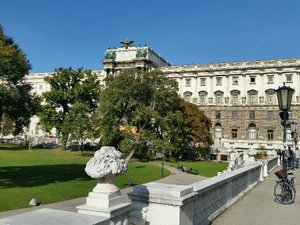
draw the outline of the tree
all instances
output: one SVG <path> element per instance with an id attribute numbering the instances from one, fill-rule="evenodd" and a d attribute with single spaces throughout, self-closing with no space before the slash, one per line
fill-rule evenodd
<path id="1" fill-rule="evenodd" d="M 134 153 L 136 157 L 145 157 L 148 149 L 151 145 L 155 151 L 159 151 L 164 154 L 168 152 L 173 152 L 178 151 L 193 141 L 200 140 L 193 129 L 199 128 L 192 124 L 198 115 L 202 117 L 196 121 L 202 122 L 209 121 L 202 112 L 198 114 L 192 110 L 190 114 L 185 111 L 187 109 L 177 93 L 178 89 L 176 81 L 166 77 L 160 71 L 153 71 L 144 73 L 136 70 L 128 70 L 119 74 L 114 77 L 108 77 L 106 81 L 106 88 L 102 93 L 100 103 L 100 107 L 97 113 L 99 124 L 102 145 L 109 145 L 118 146 L 124 152 L 130 156 Z M 201 133 L 208 132 L 209 129 L 204 129 Z M 205 127 L 210 123 L 200 126 Z"/>
<path id="2" fill-rule="evenodd" d="M 90 118 L 98 106 L 101 88 L 98 78 L 92 71 L 80 69 L 74 70 L 71 68 L 60 68 L 55 69 L 55 73 L 45 78 L 45 81 L 50 84 L 50 91 L 44 93 L 43 97 L 46 103 L 42 106 L 42 110 L 39 114 L 40 124 L 44 130 L 49 131 L 53 128 L 55 128 L 58 134 L 62 135 L 63 150 L 65 148 L 70 137 L 77 140 L 82 139 L 90 131 L 92 127 L 89 120 L 86 118 Z M 78 131 L 81 136 L 78 139 Z"/>
<path id="3" fill-rule="evenodd" d="M 29 72 L 31 66 L 25 55 L 18 45 L 14 42 L 12 38 L 6 36 L 3 29 L 0 24 L 0 97 L 0 114 L 1 122 L 5 120 L 2 119 L 5 118 L 13 123 L 13 133 L 18 134 L 22 132 L 24 127 L 29 125 L 30 119 L 36 112 L 39 106 L 39 99 L 35 95 L 31 93 L 32 88 L 31 85 L 25 82 L 25 77 Z"/>
<path id="4" fill-rule="evenodd" d="M 203 156 L 207 155 L 210 146 L 214 143 L 210 132 L 210 129 L 212 125 L 211 120 L 207 117 L 205 116 L 203 111 L 200 111 L 198 107 L 194 104 L 181 100 L 181 105 L 184 109 L 187 125 L 189 138 L 187 139 L 190 141 L 189 145 L 188 150 L 192 150 L 193 154 L 197 153 L 199 155 Z"/>

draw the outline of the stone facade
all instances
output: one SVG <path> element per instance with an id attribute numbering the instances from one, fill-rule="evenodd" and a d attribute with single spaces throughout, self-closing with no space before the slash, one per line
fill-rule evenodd
<path id="1" fill-rule="evenodd" d="M 105 53 L 103 62 L 104 70 L 94 71 L 102 81 L 106 76 L 118 74 L 122 69 L 135 68 L 145 71 L 153 69 L 159 69 L 167 76 L 174 79 L 178 82 L 180 96 L 186 100 L 199 106 L 212 121 L 212 134 L 215 141 L 214 149 L 226 153 L 234 149 L 258 148 L 265 149 L 277 149 L 282 148 L 282 128 L 280 124 L 279 112 L 275 90 L 285 82 L 286 85 L 295 89 L 292 102 L 292 114 L 290 119 L 297 121 L 300 117 L 300 59 L 289 59 L 254 61 L 221 63 L 203 64 L 197 64 L 177 66 L 172 66 L 164 59 L 152 49 L 147 46 L 139 47 L 130 45 L 112 49 L 107 49 Z M 49 90 L 49 86 L 42 79 L 52 73 L 34 73 L 27 76 L 27 80 L 32 84 L 36 93 L 40 94 L 45 91 Z M 33 135 L 41 135 L 42 133 L 36 124 L 39 118 L 33 118 L 33 122 L 27 131 Z M 290 136 L 288 132 L 286 140 L 290 141 Z"/>
<path id="2" fill-rule="evenodd" d="M 191 65 L 164 67 L 160 68 L 166 75 L 177 80 L 179 87 L 179 94 L 187 101 L 192 102 L 198 105 L 212 121 L 212 132 L 215 142 L 214 148 L 222 149 L 247 148 L 251 147 L 256 148 L 277 149 L 282 147 L 282 129 L 278 112 L 279 112 L 275 90 L 285 82 L 287 86 L 294 87 L 295 91 L 292 102 L 292 114 L 291 119 L 297 121 L 299 117 L 300 93 L 299 89 L 300 81 L 300 59 L 286 59 L 282 60 L 273 60 L 246 62 L 240 62 L 209 64 Z M 288 135 L 288 140 L 290 139 L 290 135 Z"/>

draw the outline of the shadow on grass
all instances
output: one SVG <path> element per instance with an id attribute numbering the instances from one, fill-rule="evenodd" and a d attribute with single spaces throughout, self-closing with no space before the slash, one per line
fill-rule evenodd
<path id="1" fill-rule="evenodd" d="M 14 150 L 12 151 L 21 150 L 19 151 L 25 150 L 29 150 L 25 148 L 23 148 L 21 147 L 16 145 L 12 146 L 8 145 L 2 145 L 4 144 L 0 145 L 0 150 L 10 151 Z"/>
<path id="2" fill-rule="evenodd" d="M 89 176 L 84 172 L 85 165 L 73 164 L 65 164 L 63 165 L 39 165 L 33 166 L 11 167 L 0 167 L 0 189 L 16 187 L 29 187 L 45 185 L 58 182 L 62 182 L 74 180 L 90 180 Z"/>
<path id="3" fill-rule="evenodd" d="M 135 168 L 145 168 L 145 165 L 138 165 L 140 166 L 135 166 Z"/>

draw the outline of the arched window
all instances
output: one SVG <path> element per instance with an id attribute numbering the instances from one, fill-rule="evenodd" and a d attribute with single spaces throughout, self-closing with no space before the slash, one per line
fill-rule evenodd
<path id="1" fill-rule="evenodd" d="M 231 96 L 231 103 L 232 105 L 236 105 L 239 104 L 239 100 L 240 92 L 239 90 L 233 90 L 230 92 Z"/>
<path id="2" fill-rule="evenodd" d="M 254 90 L 250 90 L 249 92 L 248 90 L 248 95 L 249 103 L 252 104 L 257 104 L 258 102 L 258 91 Z"/>
<path id="3" fill-rule="evenodd" d="M 266 99 L 266 103 L 269 104 L 273 104 L 275 99 L 275 90 L 273 89 L 268 89 L 265 91 Z"/>
<path id="4" fill-rule="evenodd" d="M 215 94 L 215 102 L 218 106 L 219 105 L 223 104 L 223 92 L 221 91 L 217 91 L 213 94 Z"/>
<path id="5" fill-rule="evenodd" d="M 192 98 L 192 93 L 190 92 L 186 92 L 182 95 L 184 96 L 184 100 L 187 102 L 191 102 Z"/>
<path id="6" fill-rule="evenodd" d="M 255 124 L 250 124 L 248 128 L 248 136 L 250 140 L 256 140 L 257 138 L 257 129 Z"/>
<path id="7" fill-rule="evenodd" d="M 200 105 L 206 105 L 207 103 L 207 92 L 205 91 L 201 91 L 198 93 L 199 97 L 199 101 Z"/>

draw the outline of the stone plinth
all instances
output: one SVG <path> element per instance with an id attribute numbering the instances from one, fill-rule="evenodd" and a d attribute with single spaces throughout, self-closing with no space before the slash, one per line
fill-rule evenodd
<path id="1" fill-rule="evenodd" d="M 177 225 L 181 224 L 188 225 L 192 225 L 193 223 L 192 219 L 193 207 L 192 200 L 195 196 L 197 194 L 193 192 L 193 187 L 189 186 L 181 185 L 168 184 L 158 183 L 148 183 L 144 185 L 135 186 L 132 192 L 128 194 L 132 202 L 132 210 L 129 218 L 130 224 L 140 225 L 149 223 L 150 224 L 162 225 L 166 224 L 171 225 Z"/>
<path id="2" fill-rule="evenodd" d="M 78 206 L 77 205 L 78 213 L 93 215 L 98 216 L 108 217 L 109 218 L 118 216 L 122 214 L 126 214 L 129 212 L 131 204 L 129 202 L 125 202 L 123 196 L 120 191 L 118 191 L 114 193 L 107 193 L 95 192 L 93 189 L 93 192 L 90 192 L 86 200 L 86 204 Z"/>
<path id="3" fill-rule="evenodd" d="M 96 151 L 93 158 L 90 159 L 86 166 L 85 170 L 88 175 L 97 180 L 97 184 L 93 191 L 89 193 L 88 197 L 86 199 L 86 204 L 78 206 L 77 205 L 78 213 L 91 215 L 98 216 L 102 216 L 110 219 L 114 224 L 127 225 L 128 221 L 127 217 L 129 213 L 131 204 L 125 201 L 118 187 L 114 185 L 114 179 L 116 175 L 123 173 L 127 171 L 127 164 L 123 157 L 122 153 L 118 151 L 113 147 L 107 146 L 103 146 L 100 150 Z"/>

